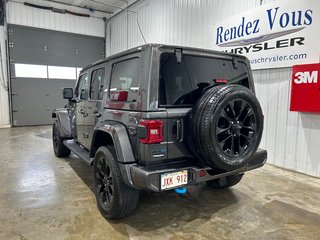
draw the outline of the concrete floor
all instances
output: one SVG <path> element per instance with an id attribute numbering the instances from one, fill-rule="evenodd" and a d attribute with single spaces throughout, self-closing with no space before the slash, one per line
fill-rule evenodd
<path id="1" fill-rule="evenodd" d="M 97 210 L 94 195 L 92 191 L 92 169 L 72 154 L 70 158 L 59 159 L 54 156 L 51 143 L 51 126 L 4 129 L 0 129 L 0 147 L 1 151 L 0 160 L 1 167 L 0 174 L 0 239 L 46 239 L 174 239 L 308 239 L 320 239 L 320 179 L 314 178 L 284 170 L 267 165 L 261 169 L 247 173 L 241 183 L 229 190 L 213 190 L 203 185 L 188 188 L 189 193 L 185 196 L 179 196 L 172 191 L 158 194 L 142 193 L 139 208 L 132 217 L 115 221 L 105 220 Z"/>

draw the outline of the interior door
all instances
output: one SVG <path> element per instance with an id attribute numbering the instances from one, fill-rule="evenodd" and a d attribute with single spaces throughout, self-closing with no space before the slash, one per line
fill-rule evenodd
<path id="1" fill-rule="evenodd" d="M 77 139 L 79 143 L 85 146 L 85 141 L 86 143 L 87 137 L 85 131 L 85 121 L 88 115 L 87 110 L 87 105 L 86 107 L 88 96 L 88 73 L 83 73 L 79 78 L 75 93 L 77 99 L 76 108 L 76 113 L 77 133 Z"/>

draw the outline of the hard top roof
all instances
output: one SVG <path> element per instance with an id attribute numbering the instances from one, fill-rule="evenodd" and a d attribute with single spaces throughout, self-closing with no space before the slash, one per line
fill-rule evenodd
<path id="1" fill-rule="evenodd" d="M 84 67 L 81 71 L 82 72 L 92 67 L 111 60 L 119 57 L 127 55 L 133 53 L 146 50 L 147 48 L 160 49 L 172 49 L 172 50 L 176 49 L 180 49 L 190 51 L 195 51 L 199 52 L 199 55 L 204 54 L 212 54 L 221 56 L 225 56 L 241 58 L 242 59 L 247 60 L 245 56 L 228 53 L 214 50 L 198 48 L 194 47 L 190 47 L 174 45 L 157 44 L 153 43 L 149 43 L 143 45 L 126 50 L 109 56 L 105 58 L 99 60 L 95 62 Z"/>

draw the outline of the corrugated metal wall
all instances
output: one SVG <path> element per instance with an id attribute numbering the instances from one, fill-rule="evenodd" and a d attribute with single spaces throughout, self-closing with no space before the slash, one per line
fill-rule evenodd
<path id="1" fill-rule="evenodd" d="M 107 48 L 107 55 L 115 53 L 134 46 L 140 45 L 144 43 L 137 24 L 137 17 L 143 33 L 148 43 L 161 43 L 178 45 L 193 46 L 207 48 L 211 48 L 211 38 L 207 37 L 213 35 L 213 30 L 212 25 L 217 21 L 228 17 L 245 10 L 253 8 L 259 4 L 259 0 L 249 0 L 245 1 L 241 0 L 161 0 L 157 1 L 153 0 L 141 0 L 129 9 L 139 13 L 138 16 L 136 13 L 124 11 L 118 15 L 109 22 L 108 32 L 111 36 L 109 48 Z"/>
<path id="2" fill-rule="evenodd" d="M 253 72 L 258 97 L 261 103 L 265 117 L 265 128 L 261 147 L 267 149 L 269 154 L 268 162 L 281 167 L 294 170 L 316 176 L 320 176 L 320 116 L 311 114 L 289 112 L 289 108 L 291 73 L 291 67 L 281 69 L 259 70 Z M 213 26 L 216 22 L 233 15 L 261 5 L 259 0 L 158 0 L 141 0 L 129 9 L 138 12 L 140 25 L 147 42 L 192 46 L 206 48 L 211 48 L 213 41 Z M 111 43 L 106 47 L 107 55 L 115 53 L 144 43 L 137 25 L 137 14 L 130 12 L 123 12 L 110 20 L 107 29 L 107 41 Z M 271 2 L 274 0 L 266 0 L 261 3 Z"/>
<path id="3" fill-rule="evenodd" d="M 253 72 L 258 97 L 262 106 L 265 117 L 265 126 L 264 135 L 261 143 L 261 147 L 267 149 L 269 155 L 268 162 L 277 166 L 298 171 L 304 173 L 315 176 L 320 176 L 320 151 L 319 147 L 320 131 L 320 115 L 318 114 L 291 112 L 289 110 L 291 83 L 291 68 L 281 68 L 283 69 L 259 70 Z"/>
<path id="4" fill-rule="evenodd" d="M 8 23 L 46 29 L 80 34 L 104 37 L 104 23 L 102 19 L 95 18 L 91 17 L 89 18 L 76 16 L 68 14 L 63 14 L 55 13 L 50 11 L 29 7 L 17 2 L 8 1 L 7 5 L 7 19 Z M 88 14 L 88 10 L 83 9 L 74 7 L 70 7 L 65 5 L 55 3 L 51 3 L 47 1 L 36 0 L 32 0 L 31 3 L 41 5 L 64 9 L 80 13 L 84 13 Z M 96 17 L 109 17 L 104 14 L 103 14 L 97 12 L 89 14 Z M 18 1 L 23 3 L 23 1 L 18 0 Z"/>

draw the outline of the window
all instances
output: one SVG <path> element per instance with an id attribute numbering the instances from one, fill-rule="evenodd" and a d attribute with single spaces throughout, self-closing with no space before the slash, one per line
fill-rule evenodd
<path id="1" fill-rule="evenodd" d="M 72 67 L 54 66 L 40 65 L 28 64 L 24 64 L 19 63 L 15 64 L 15 75 L 16 77 L 27 78 L 34 78 L 55 79 L 76 80 L 78 77 L 81 70 L 81 68 Z"/>
<path id="2" fill-rule="evenodd" d="M 68 79 L 72 80 L 76 79 L 77 71 L 76 73 L 76 68 L 72 67 L 68 67 L 54 66 L 48 66 L 48 75 L 50 79 Z"/>
<path id="3" fill-rule="evenodd" d="M 102 98 L 102 91 L 104 86 L 103 83 L 104 83 L 103 79 L 103 75 L 104 69 L 102 68 L 97 70 L 96 70 L 92 72 L 90 88 L 90 99 L 93 100 L 101 100 Z"/>
<path id="4" fill-rule="evenodd" d="M 47 78 L 47 66 L 45 65 L 24 64 L 22 64 L 16 63 L 15 66 L 15 77 L 30 78 Z"/>
<path id="5" fill-rule="evenodd" d="M 112 72 L 110 91 L 110 99 L 116 101 L 136 101 L 139 89 L 140 71 L 141 66 L 139 57 L 131 59 L 116 63 L 113 65 Z"/>
<path id="6" fill-rule="evenodd" d="M 80 76 L 78 84 L 75 92 L 75 96 L 79 99 L 81 99 L 86 100 L 87 98 L 87 84 L 88 74 L 86 73 Z"/>
<path id="7" fill-rule="evenodd" d="M 247 65 L 240 61 L 236 68 L 232 60 L 187 55 L 183 55 L 181 63 L 178 63 L 175 55 L 170 53 L 164 53 L 161 55 L 159 97 L 160 105 L 187 105 L 194 104 L 202 94 L 203 90 L 213 86 L 228 83 L 240 83 L 245 86 L 248 86 L 248 80 Z"/>

